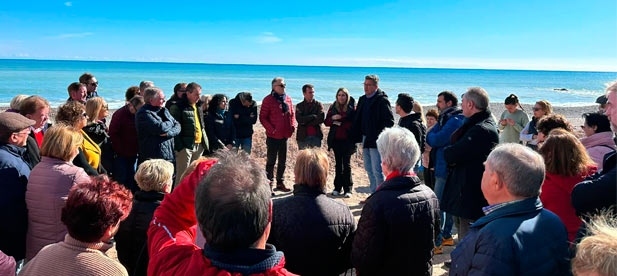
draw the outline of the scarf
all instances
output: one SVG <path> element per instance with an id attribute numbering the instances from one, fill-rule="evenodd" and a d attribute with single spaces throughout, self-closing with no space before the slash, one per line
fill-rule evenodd
<path id="1" fill-rule="evenodd" d="M 283 113 L 285 113 L 289 112 L 289 107 L 286 102 L 286 94 L 279 95 L 279 94 L 273 91 L 271 93 L 276 100 L 281 104 L 281 106 Z"/>

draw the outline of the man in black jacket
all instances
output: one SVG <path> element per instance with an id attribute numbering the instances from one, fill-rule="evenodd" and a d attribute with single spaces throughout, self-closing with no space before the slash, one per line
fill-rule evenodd
<path id="1" fill-rule="evenodd" d="M 355 142 L 362 142 L 363 152 L 364 167 L 367 172 L 370 183 L 370 189 L 371 193 L 375 192 L 376 188 L 384 181 L 384 177 L 381 166 L 381 159 L 377 150 L 376 141 L 379 134 L 386 128 L 394 126 L 394 119 L 391 105 L 385 92 L 378 88 L 379 78 L 377 75 L 366 75 L 364 83 L 364 90 L 365 94 L 359 98 L 356 114 L 352 128 L 352 132 Z"/>
<path id="2" fill-rule="evenodd" d="M 422 114 L 413 112 L 413 107 L 414 101 L 413 97 L 406 93 L 400 93 L 398 96 L 395 107 L 395 111 L 400 117 L 398 125 L 407 129 L 410 130 L 417 142 L 420 148 L 420 152 L 423 153 L 425 149 L 426 131 L 426 127 L 422 121 Z M 420 164 L 419 160 L 416 160 L 416 164 L 414 166 L 414 171 L 417 175 Z"/>
<path id="3" fill-rule="evenodd" d="M 481 87 L 472 87 L 463 95 L 461 107 L 466 118 L 462 126 L 452 134 L 451 139 L 452 144 L 444 149 L 444 158 L 450 169 L 447 179 L 441 204 L 441 209 L 459 218 L 456 222 L 459 235 L 459 241 L 463 239 L 469 228 L 470 224 L 484 215 L 482 208 L 488 205 L 481 191 L 481 181 L 484 170 L 484 163 L 491 151 L 499 142 L 496 124 L 489 109 L 489 100 L 488 93 Z"/>
<path id="4" fill-rule="evenodd" d="M 234 126 L 236 130 L 236 145 L 250 155 L 252 147 L 253 126 L 256 122 L 258 117 L 256 103 L 252 98 L 251 92 L 239 92 L 235 98 L 229 101 L 229 110 L 233 118 Z"/>

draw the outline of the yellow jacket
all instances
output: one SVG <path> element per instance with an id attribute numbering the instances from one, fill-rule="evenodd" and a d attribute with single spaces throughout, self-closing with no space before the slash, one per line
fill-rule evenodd
<path id="1" fill-rule="evenodd" d="M 81 130 L 84 140 L 81 148 L 88 162 L 94 169 L 98 170 L 101 158 L 101 152 L 102 154 L 100 147 L 82 130 Z"/>

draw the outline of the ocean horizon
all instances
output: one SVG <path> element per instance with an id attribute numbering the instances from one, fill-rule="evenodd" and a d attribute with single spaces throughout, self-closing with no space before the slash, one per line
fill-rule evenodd
<path id="1" fill-rule="evenodd" d="M 491 69 L 404 68 L 400 67 L 365 67 L 278 65 L 224 64 L 153 62 L 59 60 L 13 59 L 0 59 L 0 107 L 6 107 L 14 96 L 20 94 L 41 96 L 49 100 L 53 108 L 58 106 L 68 99 L 67 86 L 85 72 L 93 73 L 99 82 L 98 94 L 106 100 L 111 108 L 119 108 L 125 103 L 124 94 L 127 88 L 138 84 L 143 80 L 150 80 L 163 90 L 167 99 L 173 92 L 173 86 L 179 82 L 198 82 L 202 87 L 202 94 L 222 93 L 233 99 L 238 92 L 249 91 L 258 103 L 271 92 L 270 84 L 273 77 L 280 76 L 286 79 L 288 94 L 296 104 L 302 100 L 301 86 L 308 83 L 315 85 L 315 98 L 324 103 L 332 103 L 338 87 L 346 87 L 356 99 L 364 94 L 362 86 L 366 74 L 377 74 L 380 78 L 379 87 L 389 95 L 390 100 L 394 102 L 398 93 L 408 93 L 423 105 L 433 105 L 439 92 L 449 90 L 460 96 L 468 87 L 481 86 L 488 91 L 492 103 L 502 103 L 509 94 L 516 94 L 523 104 L 532 104 L 538 100 L 545 99 L 557 106 L 578 106 L 593 105 L 597 97 L 603 94 L 607 84 L 617 79 L 617 72 L 555 71 Z"/>

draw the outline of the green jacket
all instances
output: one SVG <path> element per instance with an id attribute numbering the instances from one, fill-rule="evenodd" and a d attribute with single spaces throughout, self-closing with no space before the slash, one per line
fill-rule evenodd
<path id="1" fill-rule="evenodd" d="M 170 105 L 169 110 L 174 119 L 180 123 L 181 129 L 180 134 L 174 137 L 174 148 L 176 152 L 186 148 L 189 149 L 193 149 L 195 142 L 195 122 L 196 122 L 194 110 L 189 104 L 186 98 L 184 97 L 175 104 Z M 202 102 L 198 101 L 196 106 L 199 117 L 198 119 L 201 127 L 202 137 L 201 142 L 204 147 L 204 152 L 209 152 L 209 146 L 203 118 L 203 112 L 201 108 Z"/>

